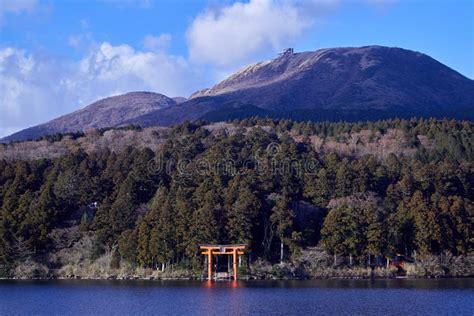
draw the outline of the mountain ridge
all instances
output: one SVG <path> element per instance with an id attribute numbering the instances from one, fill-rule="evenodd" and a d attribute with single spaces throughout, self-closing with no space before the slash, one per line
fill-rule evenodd
<path id="1" fill-rule="evenodd" d="M 309 92 L 318 92 L 313 99 L 305 100 L 305 107 L 311 107 L 315 105 L 322 108 L 329 108 L 342 103 L 338 98 L 351 90 L 372 88 L 378 84 L 392 84 L 391 94 L 395 100 L 390 100 L 385 99 L 384 106 L 387 107 L 387 100 L 392 104 L 400 104 L 395 98 L 402 92 L 406 92 L 406 87 L 400 86 L 403 78 L 392 78 L 396 71 L 413 75 L 413 68 L 423 71 L 411 81 L 416 79 L 419 86 L 415 87 L 418 92 L 423 92 L 426 85 L 431 83 L 432 79 L 436 74 L 446 79 L 464 80 L 463 85 L 470 85 L 470 92 L 474 93 L 473 81 L 465 77 L 428 56 L 422 53 L 399 48 L 392 48 L 380 46 L 366 46 L 356 48 L 352 47 L 342 48 L 321 49 L 314 52 L 306 52 L 287 54 L 270 61 L 262 62 L 245 67 L 235 74 L 224 80 L 202 94 L 192 97 L 211 96 L 240 93 L 244 90 L 251 93 L 253 89 L 257 89 L 260 94 L 262 90 L 271 95 L 269 88 L 274 89 L 276 84 L 297 85 L 297 89 Z M 282 102 L 281 97 L 277 101 L 273 100 L 257 106 L 272 109 L 279 106 L 274 103 Z M 247 95 L 243 99 L 239 94 L 240 102 L 255 103 L 255 97 Z M 308 85 L 301 81 L 319 84 L 317 89 L 307 90 Z M 456 88 L 443 81 L 444 89 Z M 416 103 L 422 103 L 414 95 L 409 96 Z M 287 95 L 287 91 L 278 89 L 283 95 Z M 325 93 L 332 94 L 329 99 Z M 459 94 L 453 93 L 452 98 Z M 386 73 L 387 67 L 391 73 Z M 333 88 L 337 88 L 335 95 Z"/>
<path id="2" fill-rule="evenodd" d="M 2 139 L 1 141 L 22 140 L 60 132 L 71 132 L 88 128 L 113 127 L 131 124 L 143 126 L 167 126 L 189 120 L 205 119 L 213 121 L 247 117 L 255 115 L 283 118 L 318 120 L 373 120 L 383 118 L 420 116 L 425 117 L 445 117 L 474 119 L 474 81 L 466 77 L 423 53 L 400 48 L 371 45 L 373 46 L 327 48 L 314 51 L 282 54 L 274 59 L 260 62 L 247 66 L 210 88 L 197 91 L 188 98 L 170 98 L 153 92 L 135 92 L 99 100 L 80 110 L 19 132 Z"/>
<path id="3" fill-rule="evenodd" d="M 158 93 L 142 91 L 137 91 L 115 96 L 108 97 L 94 102 L 83 108 L 68 114 L 64 115 L 42 124 L 25 129 L 19 132 L 3 138 L 2 141 L 23 140 L 37 138 L 41 136 L 59 133 L 83 131 L 92 128 L 119 127 L 119 126 L 128 125 L 128 121 L 138 116 L 178 104 L 176 101 L 164 95 Z"/>

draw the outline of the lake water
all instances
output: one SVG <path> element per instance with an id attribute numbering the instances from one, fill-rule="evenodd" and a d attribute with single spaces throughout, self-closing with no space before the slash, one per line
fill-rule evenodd
<path id="1" fill-rule="evenodd" d="M 0 315 L 29 315 L 33 314 L 56 315 L 86 314 L 93 315 L 137 315 L 144 314 L 167 315 L 244 315 L 248 314 L 269 315 L 291 315 L 295 314 L 308 315 L 351 315 L 358 314 L 381 315 L 405 315 L 409 314 L 426 315 L 474 315 L 474 279 L 447 279 L 443 280 L 321 280 L 299 281 L 274 281 L 222 282 L 212 283 L 193 281 L 93 281 L 75 280 L 53 281 L 0 281 Z"/>

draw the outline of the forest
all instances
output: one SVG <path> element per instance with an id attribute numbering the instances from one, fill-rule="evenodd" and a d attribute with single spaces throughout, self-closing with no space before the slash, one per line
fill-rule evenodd
<path id="1" fill-rule="evenodd" d="M 168 128 L 165 137 L 153 147 L 138 143 L 117 148 L 104 146 L 91 148 L 75 146 L 58 156 L 33 158 L 4 154 L 16 144 L 2 145 L 3 154 L 0 159 L 0 277 L 79 275 L 78 269 L 99 263 L 108 265 L 103 269 L 144 269 L 166 271 L 179 268 L 200 273 L 204 264 L 198 248 L 201 243 L 242 243 L 248 246 L 247 263 L 265 262 L 271 265 L 283 262 L 294 264 L 314 248 L 329 259 L 327 264 L 335 268 L 385 265 L 385 259 L 401 254 L 415 262 L 429 256 L 451 256 L 467 263 L 467 275 L 472 275 L 474 236 L 474 150 L 473 123 L 464 121 L 427 119 L 393 120 L 354 123 L 302 122 L 262 118 L 249 118 L 215 125 L 204 122 L 186 123 Z M 40 141 L 57 145 L 68 136 L 55 135 Z M 78 132 L 66 144 L 79 144 L 87 135 Z M 100 130 L 95 137 L 102 138 L 106 130 Z M 129 132 L 140 133 L 141 128 L 133 127 Z"/>

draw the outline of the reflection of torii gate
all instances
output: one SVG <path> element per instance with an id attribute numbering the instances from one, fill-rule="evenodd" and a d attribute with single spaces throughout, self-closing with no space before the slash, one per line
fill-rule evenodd
<path id="1" fill-rule="evenodd" d="M 246 247 L 246 244 L 220 245 L 204 244 L 200 246 L 203 255 L 207 255 L 208 271 L 208 280 L 212 280 L 212 255 L 233 255 L 233 280 L 237 280 L 237 255 L 243 255 Z"/>

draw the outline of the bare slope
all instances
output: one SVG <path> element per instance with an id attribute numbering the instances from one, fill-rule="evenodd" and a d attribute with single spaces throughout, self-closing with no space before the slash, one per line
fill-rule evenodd
<path id="1" fill-rule="evenodd" d="M 151 112 L 155 112 L 177 104 L 174 100 L 163 95 L 150 92 L 131 92 L 126 94 L 110 97 L 97 101 L 77 111 L 60 117 L 43 124 L 23 130 L 3 139 L 2 141 L 34 139 L 44 135 L 48 135 L 58 133 L 82 131 L 91 128 L 116 127 L 128 124 L 129 121 Z"/>

